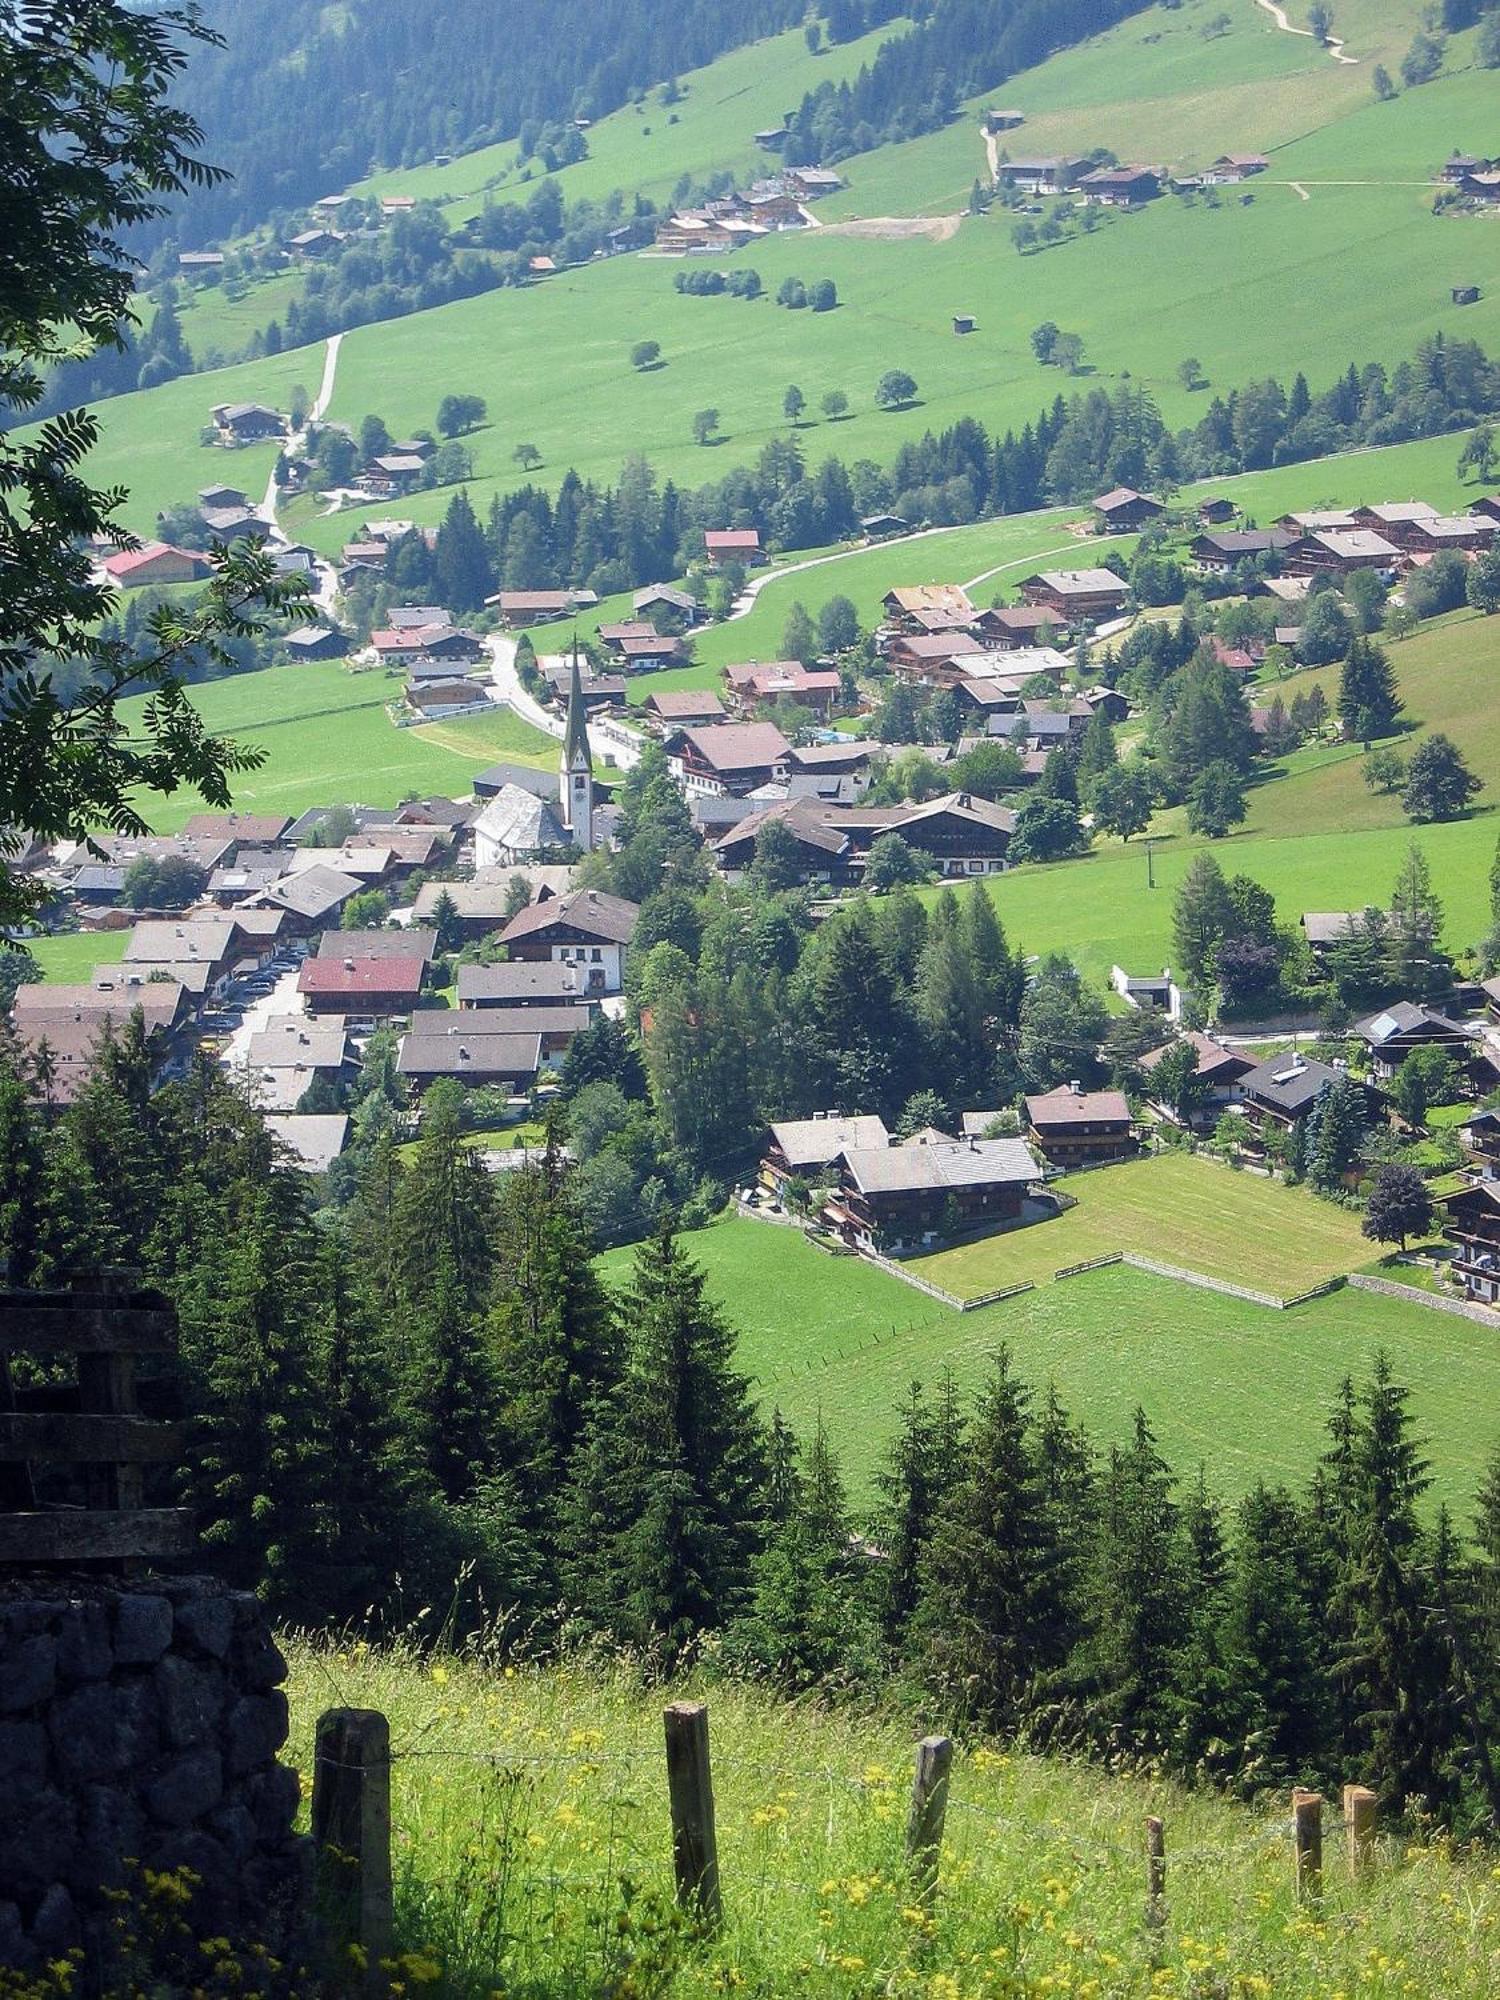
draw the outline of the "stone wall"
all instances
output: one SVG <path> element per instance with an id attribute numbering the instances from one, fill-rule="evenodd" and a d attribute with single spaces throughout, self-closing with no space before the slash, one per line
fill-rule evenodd
<path id="1" fill-rule="evenodd" d="M 0 1965 L 25 1967 L 80 1945 L 96 1960 L 120 1905 L 109 1890 L 140 1888 L 144 1871 L 191 1869 L 200 1880 L 188 1910 L 198 1936 L 225 1934 L 284 1944 L 298 1923 L 306 1879 L 306 1844 L 291 1832 L 300 1794 L 297 1773 L 276 1760 L 287 1733 L 285 1665 L 257 1599 L 204 1580 L 49 1579 L 33 1577 L 0 1583 Z"/>

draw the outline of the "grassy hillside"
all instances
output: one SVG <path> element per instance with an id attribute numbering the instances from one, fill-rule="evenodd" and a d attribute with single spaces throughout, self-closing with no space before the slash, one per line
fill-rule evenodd
<path id="1" fill-rule="evenodd" d="M 267 751 L 267 765 L 234 781 L 235 805 L 242 809 L 298 814 L 312 806 L 346 802 L 388 806 L 417 791 L 466 796 L 475 773 L 499 758 L 550 766 L 556 753 L 550 742 L 508 710 L 408 728 L 396 728 L 386 707 L 400 693 L 400 677 L 373 671 L 356 675 L 335 662 L 270 668 L 203 685 L 193 691 L 194 702 L 210 729 Z M 195 794 L 184 793 L 152 806 L 150 820 L 157 831 L 172 832 L 203 807 Z M 120 712 L 128 723 L 136 705 L 125 702 Z"/>
<path id="2" fill-rule="evenodd" d="M 739 1336 L 739 1358 L 767 1407 L 775 1405 L 804 1433 L 821 1415 L 858 1496 L 869 1499 L 874 1468 L 894 1426 L 896 1406 L 914 1379 L 934 1390 L 945 1368 L 965 1394 L 978 1386 L 1000 1341 L 1009 1342 L 1021 1374 L 1038 1387 L 1055 1378 L 1064 1400 L 1102 1441 L 1122 1436 L 1137 1403 L 1146 1407 L 1169 1459 L 1185 1475 L 1205 1461 L 1211 1484 L 1232 1498 L 1261 1477 L 1300 1480 L 1318 1453 L 1330 1402 L 1343 1374 L 1364 1375 L 1377 1348 L 1388 1351 L 1397 1377 L 1411 1386 L 1413 1411 L 1434 1465 L 1434 1492 L 1466 1517 L 1500 1421 L 1474 1422 L 1475 1411 L 1500 1409 L 1500 1356 L 1489 1331 L 1426 1307 L 1347 1289 L 1284 1313 L 1115 1266 L 962 1315 L 872 1268 L 815 1251 L 797 1232 L 751 1221 L 725 1220 L 688 1241 Z M 1211 1263 L 1191 1222 L 1165 1209 L 1134 1217 L 1135 1247 L 1186 1265 Z M 1031 1237 L 1044 1276 L 1073 1258 L 1044 1250 L 1064 1240 L 1061 1222 L 993 1241 L 996 1248 Z M 1264 1223 L 1246 1224 L 1247 1249 L 1233 1268 L 1251 1284 L 1268 1284 Z M 1242 1213 L 1230 1175 L 1198 1162 L 1206 1186 L 1225 1190 L 1225 1214 Z M 631 1252 L 615 1250 L 599 1260 L 610 1284 L 628 1283 Z M 1306 1241 L 1315 1198 L 1280 1190 Z M 1319 1268 L 1363 1263 L 1369 1247 L 1353 1241 Z M 1256 1180 L 1253 1195 L 1277 1215 L 1277 1191 Z M 1328 1209 L 1319 1230 L 1347 1226 L 1341 1212 Z M 1300 1268 L 1312 1270 L 1318 1255 L 1309 1249 Z"/>
<path id="3" fill-rule="evenodd" d="M 658 1921 L 673 1879 L 661 1736 L 661 1706 L 685 1689 L 652 1687 L 607 1664 L 497 1670 L 487 1659 L 431 1661 L 412 1651 L 339 1650 L 290 1644 L 291 1758 L 308 1773 L 317 1714 L 333 1705 L 379 1708 L 390 1718 L 399 1946 L 418 1960 L 398 1969 L 407 1990 L 568 2000 L 582 1994 L 649 1993 L 686 2000 L 733 1991 L 866 2000 L 877 1994 L 948 2000 L 1053 1995 L 1105 2000 L 1150 1994 L 1233 2000 L 1328 2000 L 1333 1994 L 1476 2000 L 1491 1993 L 1499 1892 L 1486 1858 L 1459 1859 L 1450 1848 L 1385 1841 L 1374 1877 L 1352 1885 L 1330 1839 L 1325 1907 L 1315 1919 L 1294 1906 L 1285 1796 L 1246 1809 L 1143 1777 L 1119 1777 L 968 1743 L 955 1758 L 941 1867 L 943 1890 L 930 1916 L 914 1905 L 901 1851 L 914 1741 L 924 1721 L 783 1704 L 731 1683 L 695 1688 L 710 1700 L 715 1805 L 726 1924 L 713 1940 L 687 1944 Z M 1147 1812 L 1166 1820 L 1169 1918 L 1156 1962 L 1143 1924 L 1142 1825 Z"/>

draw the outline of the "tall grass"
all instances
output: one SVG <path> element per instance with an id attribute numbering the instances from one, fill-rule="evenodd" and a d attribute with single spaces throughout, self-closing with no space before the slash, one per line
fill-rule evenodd
<path id="1" fill-rule="evenodd" d="M 483 1653 L 461 1659 L 296 1641 L 290 1646 L 293 1752 L 306 1772 L 317 1713 L 338 1703 L 381 1708 L 391 1720 L 400 1986 L 442 1994 L 526 1996 L 784 1994 L 970 2000 L 983 1996 L 1173 1996 L 1173 2000 L 1382 2000 L 1395 1995 L 1474 2000 L 1500 1992 L 1500 1873 L 1492 1854 L 1458 1853 L 1442 1840 L 1385 1835 L 1372 1876 L 1349 1881 L 1332 1810 L 1325 1898 L 1318 1909 L 1299 1907 L 1293 1893 L 1289 1813 L 1284 1793 L 1247 1808 L 1156 1779 L 963 1743 L 955 1762 L 938 1900 L 929 1912 L 916 1901 L 901 1858 L 912 1746 L 925 1721 L 781 1704 L 750 1688 L 715 1681 L 708 1689 L 725 1921 L 718 1935 L 698 1935 L 673 1909 L 661 1711 L 670 1694 L 615 1661 L 513 1667 Z M 1164 1816 L 1169 1853 L 1168 1925 L 1155 1944 L 1144 1927 L 1143 1817 Z"/>

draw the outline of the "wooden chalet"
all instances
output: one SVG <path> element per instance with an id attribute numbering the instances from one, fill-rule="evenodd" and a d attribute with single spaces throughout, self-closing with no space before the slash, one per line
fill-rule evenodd
<path id="1" fill-rule="evenodd" d="M 1445 1216 L 1445 1233 L 1454 1247 L 1450 1268 L 1471 1302 L 1493 1307 L 1500 1304 L 1500 1180 L 1481 1177 L 1439 1199 Z"/>
<path id="2" fill-rule="evenodd" d="M 427 966 L 421 955 L 393 956 L 384 953 L 352 955 L 305 959 L 298 976 L 298 990 L 312 1015 L 331 1014 L 382 1020 L 411 1014 L 420 999 Z"/>
<path id="3" fill-rule="evenodd" d="M 1290 574 L 1311 576 L 1326 574 L 1341 578 L 1365 569 L 1392 572 L 1400 561 L 1401 551 L 1383 535 L 1368 529 L 1353 528 L 1312 532 L 1299 537 L 1284 553 L 1284 565 Z"/>
<path id="4" fill-rule="evenodd" d="M 1165 504 L 1151 496 L 1126 487 L 1117 487 L 1097 498 L 1092 504 L 1096 532 L 1103 534 L 1139 531 L 1165 514 Z"/>
<path id="5" fill-rule="evenodd" d="M 822 1219 L 854 1249 L 884 1255 L 912 1254 L 953 1238 L 1021 1220 L 1028 1191 L 1041 1179 L 1041 1167 L 1021 1139 L 969 1140 L 930 1131 L 902 1145 L 845 1148 L 839 1163 L 839 1183 L 822 1210 Z"/>
<path id="6" fill-rule="evenodd" d="M 961 584 L 900 587 L 887 592 L 883 600 L 884 619 L 889 634 L 916 636 L 935 632 L 950 633 L 971 629 L 976 617 L 976 608 Z"/>
<path id="7" fill-rule="evenodd" d="M 505 927 L 500 936 L 513 962 L 551 962 L 581 969 L 586 996 L 594 997 L 621 991 L 629 944 L 639 912 L 637 905 L 599 890 L 575 889 L 560 895 L 547 895 L 526 906 Z"/>
<path id="8" fill-rule="evenodd" d="M 1110 569 L 1099 567 L 1079 570 L 1041 572 L 1024 579 L 1020 587 L 1024 601 L 1067 623 L 1092 622 L 1119 615 L 1124 609 L 1128 598 L 1128 589 L 1123 579 Z"/>
<path id="9" fill-rule="evenodd" d="M 1196 1073 L 1202 1085 L 1202 1098 L 1188 1122 L 1194 1130 L 1210 1130 L 1225 1112 L 1241 1104 L 1243 1081 L 1256 1066 L 1254 1059 L 1221 1044 L 1196 1029 L 1179 1038 L 1193 1048 L 1198 1060 Z M 1146 1092 L 1152 1108 L 1163 1118 L 1174 1124 L 1181 1123 L 1177 1110 L 1153 1092 L 1153 1074 L 1168 1052 L 1180 1044 L 1175 1040 L 1145 1054 L 1139 1064 L 1146 1077 Z"/>
<path id="10" fill-rule="evenodd" d="M 1259 562 L 1279 559 L 1297 540 L 1296 534 L 1284 529 L 1273 528 L 1269 530 L 1237 530 L 1211 529 L 1195 537 L 1189 548 L 1190 557 L 1197 567 L 1209 573 L 1226 574 L 1246 561 Z"/>
<path id="11" fill-rule="evenodd" d="M 665 746 L 671 770 L 687 793 L 724 793 L 742 798 L 766 785 L 785 780 L 790 770 L 790 745 L 775 724 L 763 722 L 740 722 L 682 728 L 668 738 Z"/>
<path id="12" fill-rule="evenodd" d="M 1406 1057 L 1421 1048 L 1436 1047 L 1450 1056 L 1460 1070 L 1468 1071 L 1477 1052 L 1476 1039 L 1462 1024 L 1424 1005 L 1401 1000 L 1355 1023 L 1351 1033 L 1365 1048 L 1371 1076 L 1378 1082 L 1390 1082 Z"/>
<path id="13" fill-rule="evenodd" d="M 734 562 L 748 566 L 758 565 L 765 560 L 759 531 L 755 529 L 705 530 L 703 534 L 704 551 L 710 565 L 717 568 Z"/>
<path id="14" fill-rule="evenodd" d="M 891 1138 L 882 1120 L 876 1115 L 844 1116 L 834 1112 L 823 1112 L 804 1119 L 777 1122 L 771 1125 L 769 1140 L 759 1168 L 759 1181 L 776 1199 L 784 1199 L 788 1182 L 796 1179 L 811 1181 L 829 1178 L 846 1149 L 873 1150 L 888 1147 Z"/>
<path id="15" fill-rule="evenodd" d="M 1086 1091 L 1079 1083 L 1071 1082 L 1047 1092 L 1028 1095 L 1024 1101 L 1029 1140 L 1054 1167 L 1061 1170 L 1118 1161 L 1132 1157 L 1139 1150 L 1136 1129 L 1125 1093 L 1117 1090 Z"/>

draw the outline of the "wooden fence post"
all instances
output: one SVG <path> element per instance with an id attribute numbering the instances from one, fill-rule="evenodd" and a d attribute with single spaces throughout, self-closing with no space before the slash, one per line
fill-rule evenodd
<path id="1" fill-rule="evenodd" d="M 1322 1894 L 1322 1795 L 1299 1787 L 1294 1789 L 1292 1797 L 1294 1842 L 1295 1887 L 1299 1901 L 1316 1901 Z"/>
<path id="2" fill-rule="evenodd" d="M 1374 1791 L 1364 1786 L 1351 1784 L 1343 1788 L 1343 1807 L 1346 1829 L 1348 1859 L 1351 1878 L 1356 1879 L 1367 1873 L 1373 1862 L 1378 1815 L 1378 1797 Z"/>
<path id="3" fill-rule="evenodd" d="M 671 1703 L 664 1712 L 668 1780 L 678 1904 L 695 1910 L 704 1922 L 716 1926 L 722 1918 L 722 1898 L 718 1862 L 706 1703 L 683 1701 Z"/>
<path id="4" fill-rule="evenodd" d="M 953 1746 L 950 1738 L 930 1735 L 917 1744 L 913 1788 L 905 1844 L 918 1895 L 927 1900 L 937 1888 L 941 1842 L 944 1828 Z"/>
<path id="5" fill-rule="evenodd" d="M 380 1962 L 391 1955 L 393 1931 L 389 1728 L 385 1715 L 371 1709 L 335 1709 L 324 1712 L 317 1723 L 311 1822 L 317 1857 L 318 1909 L 336 1954 L 354 1944 L 364 1956 L 363 1978 L 351 1978 L 347 1961 L 335 1965 L 335 1980 L 347 1990 L 383 1991 L 387 1981 Z"/>
<path id="6" fill-rule="evenodd" d="M 1149 1815 L 1145 1822 L 1147 1866 L 1147 1897 L 1145 1919 L 1147 1930 L 1155 1934 L 1164 1928 L 1166 1920 L 1165 1898 L 1167 1873 L 1165 1851 L 1164 1824 L 1161 1818 Z"/>

